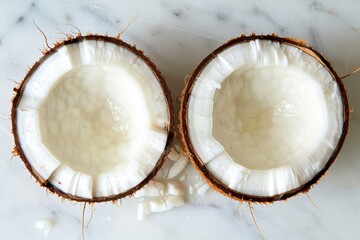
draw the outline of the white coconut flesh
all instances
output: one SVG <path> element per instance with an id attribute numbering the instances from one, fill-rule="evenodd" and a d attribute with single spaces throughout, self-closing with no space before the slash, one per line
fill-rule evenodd
<path id="1" fill-rule="evenodd" d="M 231 46 L 224 50 L 209 62 L 198 76 L 191 91 L 188 104 L 188 130 L 192 145 L 198 156 L 211 174 L 227 186 L 235 191 L 254 196 L 270 196 L 279 195 L 299 187 L 311 180 L 326 164 L 334 150 L 342 133 L 343 117 L 342 103 L 339 88 L 329 71 L 313 57 L 294 46 L 268 40 L 252 40 L 252 41 Z"/>
<path id="2" fill-rule="evenodd" d="M 158 161 L 165 147 L 168 135 L 169 120 L 168 104 L 162 88 L 155 74 L 143 60 L 127 49 L 109 42 L 90 40 L 85 40 L 78 43 L 64 45 L 51 55 L 41 64 L 28 81 L 17 109 L 17 122 L 19 141 L 27 159 L 37 174 L 65 193 L 83 198 L 106 197 L 124 192 L 137 185 L 147 177 Z"/>

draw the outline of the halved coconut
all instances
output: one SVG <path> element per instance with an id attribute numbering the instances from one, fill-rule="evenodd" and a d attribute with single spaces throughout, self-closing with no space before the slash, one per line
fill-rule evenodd
<path id="1" fill-rule="evenodd" d="M 40 60 L 32 67 L 16 92 L 12 109 L 12 121 L 15 140 L 15 151 L 21 158 L 30 172 L 42 185 L 64 197 L 78 201 L 96 202 L 114 200 L 133 194 L 155 176 L 162 165 L 169 150 L 173 134 L 173 112 L 170 93 L 162 76 L 155 66 L 143 53 L 132 46 L 118 39 L 105 36 L 89 35 L 67 40 L 48 50 Z"/>
<path id="2" fill-rule="evenodd" d="M 185 146 L 194 165 L 208 183 L 220 192 L 235 199 L 259 202 L 270 202 L 276 200 L 282 200 L 308 189 L 321 177 L 334 161 L 342 146 L 348 130 L 349 118 L 348 102 L 344 87 L 339 77 L 326 60 L 317 52 L 298 40 L 274 36 L 240 36 L 230 41 L 217 49 L 202 61 L 190 78 L 182 94 L 180 116 L 180 129 Z"/>

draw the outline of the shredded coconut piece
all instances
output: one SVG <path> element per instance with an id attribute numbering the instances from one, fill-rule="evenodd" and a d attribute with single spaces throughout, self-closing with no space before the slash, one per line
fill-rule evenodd
<path id="1" fill-rule="evenodd" d="M 35 227 L 43 232 L 44 236 L 48 236 L 50 230 L 52 225 L 52 222 L 49 220 L 40 220 L 36 222 L 35 223 Z"/>
<path id="2" fill-rule="evenodd" d="M 157 175 L 156 178 L 134 194 L 134 197 L 141 198 L 138 208 L 138 215 L 137 217 L 140 222 L 151 214 L 157 212 L 165 212 L 177 207 L 183 206 L 185 203 L 185 197 L 186 193 L 182 182 L 185 181 L 186 176 L 184 172 L 189 161 L 187 156 L 181 154 L 181 149 L 179 144 L 175 142 L 169 153 L 168 158 L 172 161 L 167 161 Z"/>

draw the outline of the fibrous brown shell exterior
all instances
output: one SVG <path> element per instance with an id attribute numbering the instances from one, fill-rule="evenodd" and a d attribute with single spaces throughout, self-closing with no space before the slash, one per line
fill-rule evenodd
<path id="1" fill-rule="evenodd" d="M 75 37 L 71 37 L 59 43 L 56 43 L 54 47 L 46 50 L 43 55 L 31 68 L 19 86 L 20 87 L 14 89 L 15 95 L 12 102 L 11 116 L 12 126 L 12 130 L 14 137 L 15 145 L 13 154 L 19 156 L 32 176 L 39 182 L 41 186 L 45 187 L 52 192 L 57 194 L 61 197 L 79 202 L 87 202 L 92 203 L 110 201 L 115 201 L 125 197 L 133 195 L 136 191 L 140 189 L 156 176 L 157 173 L 161 168 L 170 150 L 171 143 L 174 136 L 174 115 L 170 90 L 168 88 L 164 78 L 153 62 L 148 57 L 144 55 L 143 51 L 139 50 L 134 46 L 132 46 L 118 38 L 99 35 L 89 35 L 83 36 L 80 34 Z M 168 108 L 169 122 L 167 127 L 168 135 L 165 147 L 157 163 L 147 177 L 137 185 L 120 194 L 102 197 L 94 197 L 91 199 L 78 197 L 62 191 L 53 185 L 47 180 L 42 178 L 32 167 L 22 149 L 19 139 L 17 127 L 17 108 L 27 83 L 31 77 L 43 62 L 47 60 L 47 58 L 59 50 L 62 46 L 79 43 L 86 40 L 92 40 L 108 42 L 124 48 L 128 50 L 144 61 L 151 70 L 161 86 L 167 101 Z"/>
<path id="2" fill-rule="evenodd" d="M 306 193 L 325 173 L 336 159 L 342 147 L 349 128 L 349 108 L 348 101 L 345 89 L 341 80 L 330 64 L 320 53 L 308 46 L 307 46 L 305 41 L 293 38 L 285 38 L 279 37 L 275 34 L 269 35 L 253 35 L 247 36 L 243 35 L 239 37 L 232 39 L 209 54 L 198 66 L 192 74 L 187 83 L 182 93 L 181 98 L 179 117 L 180 124 L 179 125 L 180 132 L 184 147 L 193 165 L 207 183 L 217 191 L 222 194 L 235 200 L 262 203 L 269 203 L 280 200 L 285 200 L 299 193 Z M 309 181 L 305 184 L 297 188 L 284 193 L 272 196 L 255 196 L 246 194 L 233 190 L 224 184 L 208 171 L 208 170 L 196 152 L 194 148 L 188 132 L 188 104 L 190 95 L 195 82 L 202 71 L 207 65 L 211 61 L 221 52 L 234 45 L 248 42 L 256 39 L 263 40 L 268 40 L 285 44 L 298 48 L 316 59 L 332 76 L 338 85 L 340 91 L 343 109 L 343 129 L 339 141 L 326 165 Z"/>

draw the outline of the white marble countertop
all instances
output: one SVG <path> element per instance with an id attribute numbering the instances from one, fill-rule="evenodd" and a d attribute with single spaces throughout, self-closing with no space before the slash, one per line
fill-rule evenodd
<path id="1" fill-rule="evenodd" d="M 17 85 L 12 81 L 21 81 L 27 70 L 41 55 L 41 50 L 45 45 L 42 36 L 36 28 L 33 21 L 45 32 L 50 43 L 64 37 L 60 32 L 77 32 L 75 26 L 84 32 L 115 35 L 125 29 L 128 23 L 137 18 L 120 37 L 140 48 L 155 62 L 166 78 L 172 92 L 176 110 L 178 106 L 175 100 L 184 86 L 184 79 L 204 57 L 226 40 L 244 33 L 276 33 L 280 35 L 306 39 L 315 48 L 323 53 L 341 76 L 360 66 L 360 2 L 356 0 L 342 1 L 315 0 L 307 1 L 221 1 L 217 0 L 203 1 L 188 1 L 155 0 L 151 1 L 59 0 L 55 1 L 41 0 L 0 0 L 0 225 L 1 239 L 81 239 L 81 213 L 83 205 L 61 200 L 38 185 L 26 170 L 20 158 L 11 158 L 13 143 L 9 122 L 10 101 L 13 95 L 12 89 Z M 314 207 L 305 195 L 296 196 L 285 202 L 278 202 L 270 206 L 253 205 L 256 219 L 265 239 L 360 239 L 360 147 L 360 73 L 343 80 L 353 109 L 350 132 L 340 156 L 328 173 L 308 194 L 318 208 Z M 92 221 L 85 230 L 86 239 L 231 239 L 260 239 L 246 203 L 239 207 L 238 203 L 210 191 L 206 196 L 189 197 L 186 205 L 165 213 L 155 214 L 140 222 L 136 220 L 138 199 L 132 198 L 123 199 L 121 207 L 110 203 L 96 205 Z M 39 220 L 49 220 L 51 224 L 48 234 L 34 225 Z M 88 206 L 84 220 L 88 221 L 91 210 Z"/>

